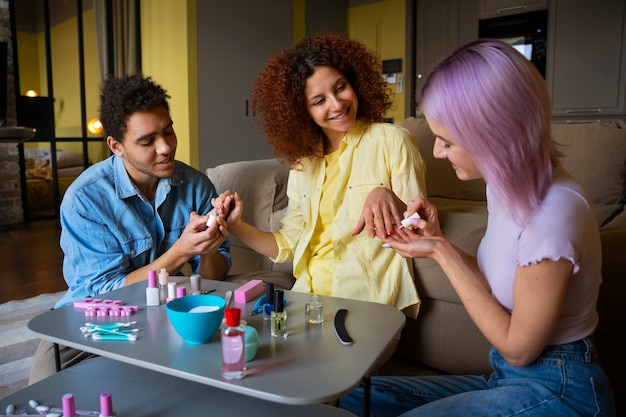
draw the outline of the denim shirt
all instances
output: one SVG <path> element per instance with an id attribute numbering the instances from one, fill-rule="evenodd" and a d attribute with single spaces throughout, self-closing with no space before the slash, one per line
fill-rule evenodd
<path id="1" fill-rule="evenodd" d="M 123 287 L 127 274 L 152 262 L 168 250 L 178 240 L 189 220 L 190 212 L 194 211 L 203 216 L 212 209 L 211 199 L 218 194 L 207 176 L 177 160 L 173 178 L 160 179 L 153 202 L 148 201 L 138 190 L 129 177 L 122 159 L 114 155 L 88 168 L 74 181 L 65 193 L 60 209 L 61 233 L 60 244 L 64 253 L 63 274 L 69 290 L 55 306 L 58 308 L 89 296 L 93 297 Z M 227 259 L 229 269 L 231 264 L 229 243 L 226 239 L 217 250 Z M 199 254 L 188 260 L 195 274 L 200 260 Z M 179 271 L 169 271 L 173 276 Z"/>

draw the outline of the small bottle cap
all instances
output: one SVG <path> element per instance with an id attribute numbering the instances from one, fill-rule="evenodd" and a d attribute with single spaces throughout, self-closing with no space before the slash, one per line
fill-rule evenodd
<path id="1" fill-rule="evenodd" d="M 152 288 L 156 288 L 157 286 L 157 280 L 156 271 L 154 270 L 149 270 L 148 273 L 148 287 Z"/>
<path id="2" fill-rule="evenodd" d="M 168 298 L 176 298 L 176 290 L 177 286 L 176 282 L 168 282 Z"/>
<path id="3" fill-rule="evenodd" d="M 169 274 L 165 268 L 161 268 L 159 273 L 158 276 L 159 284 L 163 286 L 167 285 L 167 284 L 169 280 Z"/>
<path id="4" fill-rule="evenodd" d="M 266 286 L 266 303 L 271 304 L 272 304 L 273 299 L 274 295 L 274 284 L 270 283 L 267 283 Z"/>
<path id="5" fill-rule="evenodd" d="M 284 308 L 284 291 L 282 290 L 275 290 L 274 295 L 274 311 L 277 312 L 283 312 Z"/>
<path id="6" fill-rule="evenodd" d="M 73 394 L 69 393 L 62 395 L 62 403 L 63 415 L 66 416 L 75 416 L 75 407 L 74 398 Z"/>
<path id="7" fill-rule="evenodd" d="M 112 398 L 110 393 L 109 392 L 105 392 L 100 394 L 100 416 L 103 417 L 113 417 Z"/>
<path id="8" fill-rule="evenodd" d="M 186 287 L 182 286 L 177 286 L 176 289 L 176 297 L 179 298 L 185 296 L 186 296 Z"/>
<path id="9" fill-rule="evenodd" d="M 226 308 L 224 311 L 226 321 L 226 325 L 229 327 L 238 327 L 240 324 L 241 309 L 237 308 Z"/>
<path id="10" fill-rule="evenodd" d="M 190 276 L 191 289 L 192 293 L 201 291 L 201 276 L 197 274 L 194 274 Z"/>

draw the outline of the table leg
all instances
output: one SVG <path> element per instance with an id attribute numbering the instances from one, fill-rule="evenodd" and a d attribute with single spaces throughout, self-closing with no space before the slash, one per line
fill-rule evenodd
<path id="1" fill-rule="evenodd" d="M 365 417 L 369 417 L 370 415 L 370 398 L 371 380 L 369 375 L 366 375 L 363 382 L 364 388 L 363 416 Z"/>
<path id="2" fill-rule="evenodd" d="M 56 372 L 62 371 L 61 370 L 61 363 L 59 345 L 56 343 L 53 344 Z"/>

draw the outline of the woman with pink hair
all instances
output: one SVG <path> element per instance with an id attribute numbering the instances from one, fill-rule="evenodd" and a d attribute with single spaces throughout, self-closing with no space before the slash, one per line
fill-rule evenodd
<path id="1" fill-rule="evenodd" d="M 466 44 L 441 61 L 427 77 L 421 93 L 420 108 L 436 138 L 433 151 L 435 157 L 448 159 L 461 180 L 484 178 L 487 185 L 488 225 L 475 258 L 444 238 L 439 225 L 437 208 L 421 197 L 408 202 L 406 215 L 417 213 L 422 217 L 411 225 L 386 238 L 384 246 L 406 257 L 432 258 L 440 265 L 473 321 L 492 346 L 489 354 L 493 372 L 490 376 L 376 377 L 371 380 L 371 416 L 382 416 L 613 416 L 615 412 L 612 388 L 598 361 L 593 336 L 599 320 L 596 306 L 601 280 L 601 244 L 593 206 L 588 195 L 559 163 L 560 152 L 551 137 L 551 105 L 545 82 L 534 66 L 512 47 L 501 41 L 481 39 Z M 363 392 L 361 388 L 340 400 L 340 406 L 360 415 Z"/>

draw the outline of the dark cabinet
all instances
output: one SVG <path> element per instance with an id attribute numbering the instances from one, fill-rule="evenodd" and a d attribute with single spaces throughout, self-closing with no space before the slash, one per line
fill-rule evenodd
<path id="1" fill-rule="evenodd" d="M 554 118 L 569 121 L 603 120 L 608 119 L 623 119 L 626 114 L 626 55 L 625 24 L 626 2 L 622 0 L 551 0 L 549 12 L 548 82 L 551 92 Z"/>
<path id="2" fill-rule="evenodd" d="M 416 62 L 416 92 L 420 90 L 424 77 L 432 66 L 440 59 L 462 44 L 478 37 L 478 0 L 418 0 L 416 14 L 416 48 L 415 52 Z"/>
<path id="3" fill-rule="evenodd" d="M 473 0 L 418 0 L 416 14 L 416 88 L 418 92 L 425 75 L 433 64 L 463 43 L 479 36 L 479 18 L 501 16 L 504 12 L 496 13 L 499 8 L 512 7 L 505 13 L 516 14 L 548 8 L 548 31 L 546 80 L 551 96 L 554 121 L 580 122 L 598 120 L 626 120 L 626 2 L 622 0 L 547 0 L 535 1 Z"/>
<path id="4" fill-rule="evenodd" d="M 548 9 L 548 0 L 528 0 L 524 1 L 520 0 L 480 0 L 480 10 L 479 15 L 481 19 L 496 17 L 514 14 L 524 13 L 536 10 Z"/>
<path id="5" fill-rule="evenodd" d="M 212 0 L 198 1 L 198 96 L 200 165 L 202 169 L 227 162 L 268 158 L 273 156 L 272 150 L 256 125 L 256 120 L 249 107 L 251 91 L 255 77 L 268 58 L 281 50 L 293 45 L 294 12 L 292 0 L 235 0 L 227 2 Z"/>

